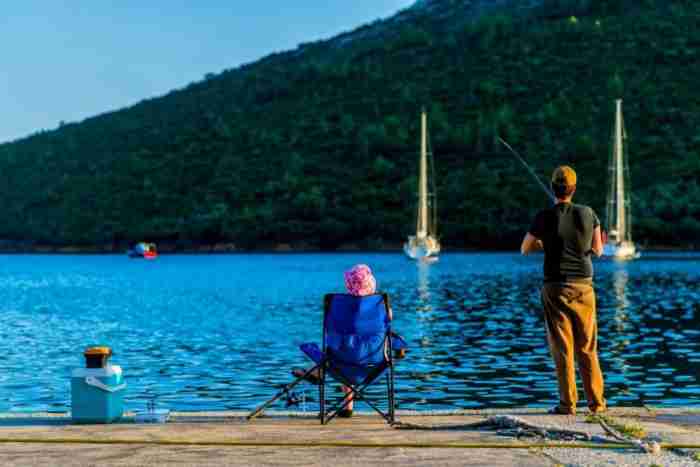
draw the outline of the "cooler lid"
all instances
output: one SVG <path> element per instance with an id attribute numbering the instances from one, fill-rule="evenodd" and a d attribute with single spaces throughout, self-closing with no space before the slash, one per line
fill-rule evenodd
<path id="1" fill-rule="evenodd" d="M 111 356 L 112 352 L 111 348 L 106 346 L 95 346 L 89 347 L 84 351 L 84 356 Z"/>

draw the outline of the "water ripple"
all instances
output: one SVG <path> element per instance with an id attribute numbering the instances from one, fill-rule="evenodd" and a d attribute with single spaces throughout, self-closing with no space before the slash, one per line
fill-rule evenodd
<path id="1" fill-rule="evenodd" d="M 100 342 L 114 347 L 114 362 L 122 365 L 129 385 L 126 401 L 131 409 L 141 408 L 154 396 L 160 404 L 179 410 L 251 409 L 289 380 L 289 368 L 306 364 L 297 345 L 320 338 L 322 295 L 343 289 L 342 271 L 359 262 L 371 264 L 382 289 L 391 295 L 397 329 L 411 344 L 407 358 L 397 365 L 397 395 L 399 408 L 418 409 L 538 406 L 556 403 L 556 380 L 546 344 L 539 296 L 541 258 L 523 258 L 510 254 L 445 254 L 439 263 L 419 266 L 395 254 L 295 254 L 287 255 L 165 256 L 154 262 L 133 261 L 120 256 L 0 256 L 0 411 L 69 410 L 70 370 L 82 365 L 82 348 Z M 616 405 L 649 404 L 667 406 L 700 404 L 700 268 L 697 258 L 687 254 L 665 259 L 648 255 L 642 260 L 627 264 L 596 262 L 596 280 L 601 358 L 609 401 Z M 307 397 L 313 401 L 317 392 L 307 387 Z"/>

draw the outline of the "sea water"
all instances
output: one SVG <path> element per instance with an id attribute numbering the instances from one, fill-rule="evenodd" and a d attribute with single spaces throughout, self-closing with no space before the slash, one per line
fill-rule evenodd
<path id="1" fill-rule="evenodd" d="M 320 340 L 323 294 L 343 291 L 343 271 L 358 263 L 368 263 L 374 270 L 380 289 L 391 295 L 395 319 L 394 327 L 410 344 L 408 355 L 396 365 L 397 408 L 418 410 L 552 405 L 557 399 L 556 381 L 546 342 L 540 303 L 541 256 L 524 257 L 510 253 L 444 253 L 436 264 L 416 264 L 398 253 L 178 255 L 163 255 L 153 261 L 130 259 L 122 255 L 0 255 L 0 411 L 69 411 L 71 370 L 84 365 L 82 351 L 91 344 L 110 345 L 114 351 L 113 362 L 122 366 L 128 387 L 125 397 L 126 410 L 144 410 L 149 403 L 181 411 L 251 409 L 291 380 L 290 369 L 310 364 L 298 349 L 300 343 Z M 700 406 L 700 256 L 693 254 L 646 254 L 634 262 L 595 261 L 600 355 L 606 382 L 606 395 L 612 405 Z M 310 385 L 303 391 L 310 408 L 319 396 Z"/>

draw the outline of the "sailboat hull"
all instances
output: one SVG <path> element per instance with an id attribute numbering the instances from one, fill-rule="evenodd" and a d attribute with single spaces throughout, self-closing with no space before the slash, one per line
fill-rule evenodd
<path id="1" fill-rule="evenodd" d="M 639 258 L 641 254 L 636 249 L 635 245 L 630 242 L 623 242 L 619 243 L 609 243 L 604 246 L 603 256 L 611 259 L 620 260 L 629 260 Z"/>
<path id="2" fill-rule="evenodd" d="M 430 260 L 435 261 L 441 249 L 439 242 L 435 238 L 430 236 L 422 238 L 411 236 L 404 245 L 404 252 L 409 258 L 417 260 Z"/>

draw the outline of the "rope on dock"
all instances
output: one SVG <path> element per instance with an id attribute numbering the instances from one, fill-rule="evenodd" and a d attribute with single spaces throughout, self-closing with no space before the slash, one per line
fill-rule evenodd
<path id="1" fill-rule="evenodd" d="M 518 439 L 525 437 L 534 437 L 546 440 L 592 443 L 596 446 L 609 445 L 616 445 L 618 449 L 637 449 L 649 453 L 658 453 L 663 448 L 679 448 L 668 444 L 661 444 L 655 441 L 649 442 L 624 436 L 613 428 L 600 416 L 597 420 L 608 436 L 593 435 L 587 432 L 572 430 L 549 426 L 540 426 L 532 424 L 518 417 L 507 415 L 490 416 L 485 421 L 459 425 L 425 425 L 401 422 L 397 422 L 392 426 L 397 429 L 424 430 L 436 430 L 440 431 L 455 430 L 496 429 L 500 435 L 514 437 Z"/>
<path id="2" fill-rule="evenodd" d="M 598 417 L 597 420 L 600 425 L 608 435 L 621 442 L 625 442 L 638 447 L 641 450 L 645 452 L 657 454 L 661 450 L 659 443 L 654 441 L 652 442 L 645 442 L 641 440 L 632 438 L 625 436 L 617 430 L 610 426 L 604 418 L 605 417 Z"/>

